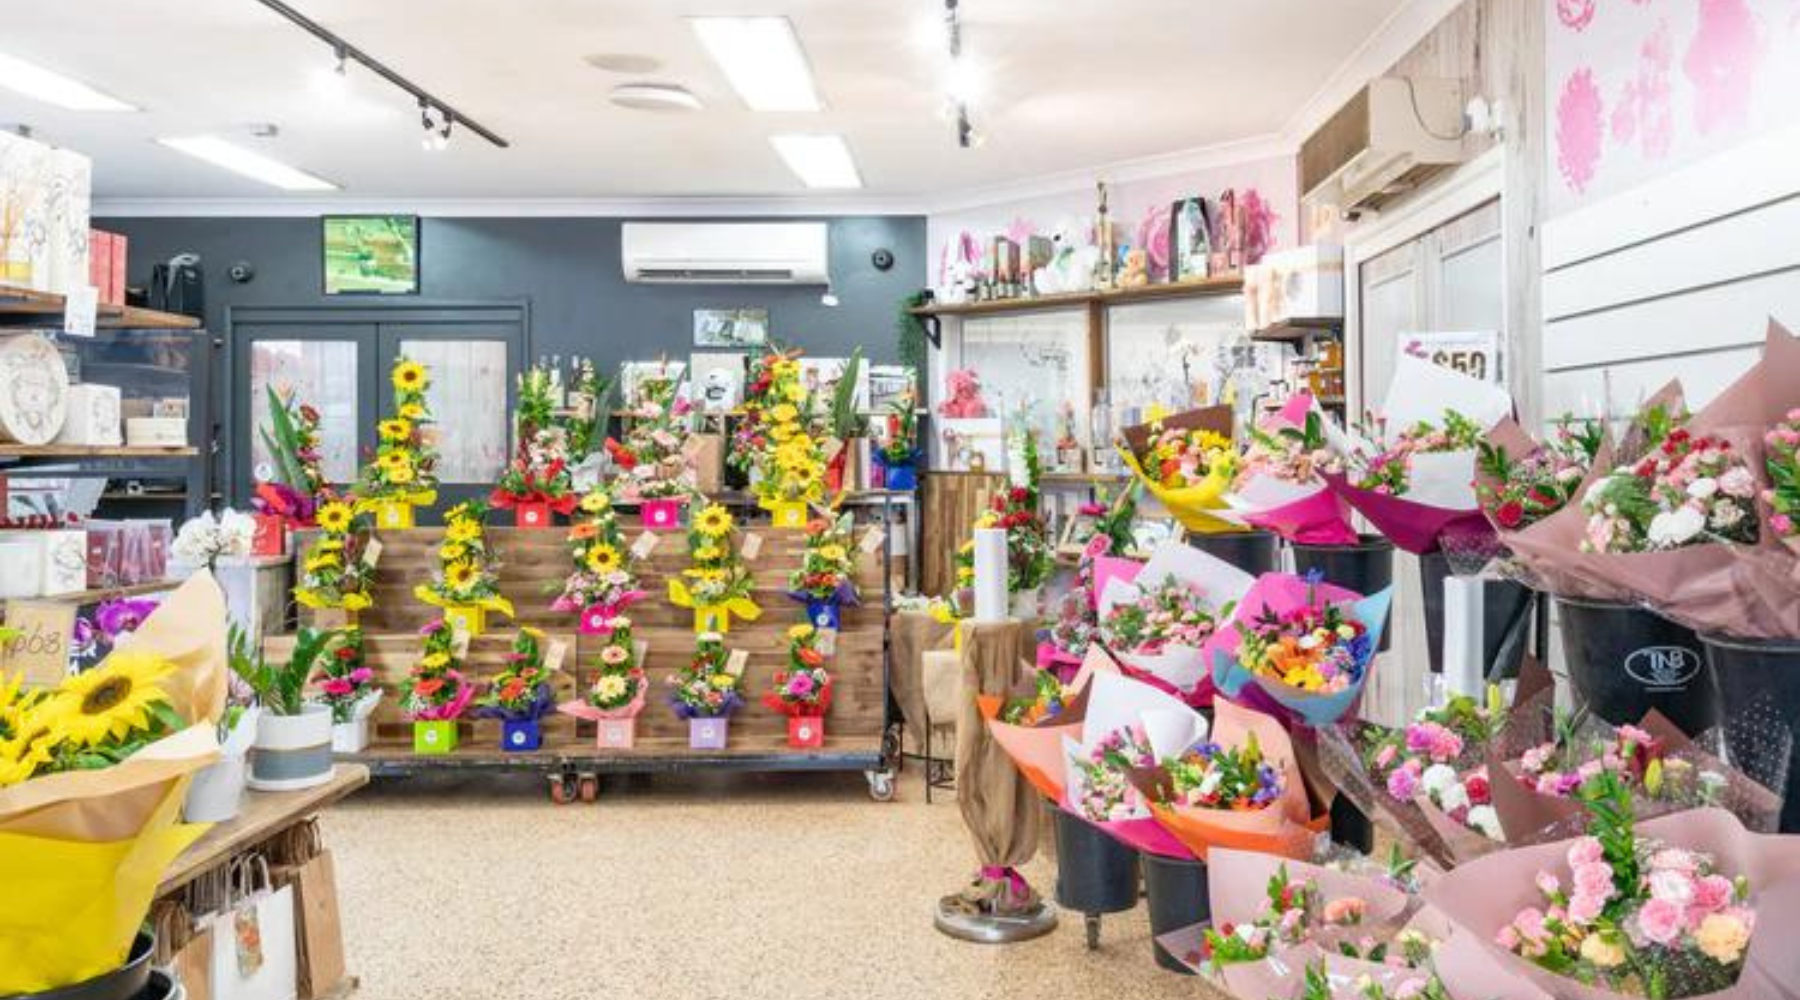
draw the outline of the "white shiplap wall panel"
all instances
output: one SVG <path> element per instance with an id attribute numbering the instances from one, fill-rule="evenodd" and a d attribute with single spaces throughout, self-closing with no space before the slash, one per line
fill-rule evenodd
<path id="1" fill-rule="evenodd" d="M 1680 378 L 1690 407 L 1696 407 L 1714 396 L 1746 370 L 1759 353 L 1762 327 L 1758 326 L 1757 346 L 1738 347 L 1678 358 L 1656 358 L 1547 373 L 1544 382 L 1544 412 L 1549 419 L 1568 412 L 1578 416 L 1599 416 L 1605 403 L 1610 417 L 1621 420 L 1633 415 L 1639 404 L 1674 378 Z"/>
<path id="2" fill-rule="evenodd" d="M 1547 322 L 1543 352 L 1546 374 L 1613 363 L 1622 358 L 1657 356 L 1672 359 L 1761 343 L 1769 316 L 1800 331 L 1800 267 L 1559 320 Z"/>

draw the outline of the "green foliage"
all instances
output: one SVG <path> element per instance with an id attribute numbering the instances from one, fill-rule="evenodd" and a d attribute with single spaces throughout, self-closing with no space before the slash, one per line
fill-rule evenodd
<path id="1" fill-rule="evenodd" d="M 311 492 L 299 454 L 299 433 L 294 421 L 290 401 L 282 397 L 273 385 L 267 385 L 266 390 L 270 418 L 268 426 L 259 427 L 258 432 L 275 465 L 275 480 L 303 493 Z"/>
<path id="2" fill-rule="evenodd" d="M 829 423 L 831 436 L 845 441 L 865 435 L 867 431 L 866 422 L 857 412 L 855 406 L 855 392 L 858 376 L 864 363 L 860 345 L 852 353 L 845 366 L 841 377 L 835 386 L 830 404 Z"/>
<path id="3" fill-rule="evenodd" d="M 286 664 L 270 663 L 250 636 L 234 623 L 229 627 L 228 652 L 231 669 L 255 691 L 259 703 L 277 716 L 298 716 L 305 708 L 305 687 L 315 668 L 339 634 L 338 630 L 299 629 L 293 650 Z"/>
<path id="4" fill-rule="evenodd" d="M 1613 920 L 1621 920 L 1625 915 L 1623 910 L 1637 899 L 1640 868 L 1637 852 L 1631 788 L 1616 772 L 1603 771 L 1584 783 L 1580 790 L 1581 799 L 1589 815 L 1588 830 L 1601 844 L 1604 859 L 1612 869 L 1616 894 L 1602 913 Z"/>
<path id="5" fill-rule="evenodd" d="M 928 300 L 928 292 L 921 290 L 902 299 L 898 306 L 896 322 L 896 352 L 899 362 L 922 374 L 927 370 L 928 359 L 925 326 L 921 318 L 910 311 L 924 305 Z"/>

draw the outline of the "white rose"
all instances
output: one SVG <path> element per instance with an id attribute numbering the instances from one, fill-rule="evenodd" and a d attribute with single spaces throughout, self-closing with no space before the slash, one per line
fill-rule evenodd
<path id="1" fill-rule="evenodd" d="M 1480 805 L 1470 808 L 1467 817 L 1467 824 L 1492 840 L 1503 841 L 1504 837 L 1495 808 L 1490 805 Z"/>
<path id="2" fill-rule="evenodd" d="M 1457 782 L 1450 785 L 1443 789 L 1439 796 L 1439 803 L 1441 808 L 1448 812 L 1454 812 L 1456 809 L 1469 806 L 1469 799 L 1467 791 L 1461 783 Z"/>
<path id="3" fill-rule="evenodd" d="M 1662 870 L 1652 872 L 1649 877 L 1649 887 L 1652 898 L 1659 899 L 1685 907 L 1692 900 L 1693 880 L 1684 873 L 1673 871 Z"/>
<path id="4" fill-rule="evenodd" d="M 1696 499 L 1706 499 L 1716 494 L 1719 489 L 1718 481 L 1709 477 L 1703 477 L 1695 480 L 1689 484 L 1686 491 L 1689 497 Z"/>
<path id="5" fill-rule="evenodd" d="M 1444 790 L 1459 783 L 1455 768 L 1445 764 L 1434 764 L 1423 771 L 1420 780 L 1421 787 L 1434 798 L 1440 798 Z"/>
<path id="6" fill-rule="evenodd" d="M 1648 538 L 1653 548 L 1673 548 L 1684 544 L 1700 533 L 1705 527 L 1705 515 L 1690 507 L 1684 506 L 1675 510 L 1658 513 L 1651 521 L 1648 531 Z"/>

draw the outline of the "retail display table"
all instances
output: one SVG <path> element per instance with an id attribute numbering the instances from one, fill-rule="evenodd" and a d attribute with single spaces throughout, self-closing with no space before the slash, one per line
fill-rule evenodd
<path id="1" fill-rule="evenodd" d="M 290 792 L 246 792 L 242 811 L 234 820 L 217 824 L 174 861 L 158 888 L 157 898 L 170 896 L 204 874 L 228 862 L 236 854 L 264 843 L 342 799 L 369 782 L 369 769 L 361 764 L 338 763 L 331 781 L 312 788 Z"/>

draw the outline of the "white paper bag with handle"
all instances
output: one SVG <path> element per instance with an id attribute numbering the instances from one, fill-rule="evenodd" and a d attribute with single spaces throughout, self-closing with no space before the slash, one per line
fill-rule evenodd
<path id="1" fill-rule="evenodd" d="M 229 875 L 230 892 L 224 909 L 207 919 L 214 936 L 211 969 L 214 1000 L 296 1000 L 298 983 L 294 898 L 291 886 L 273 891 L 266 859 L 253 855 L 233 861 Z"/>

